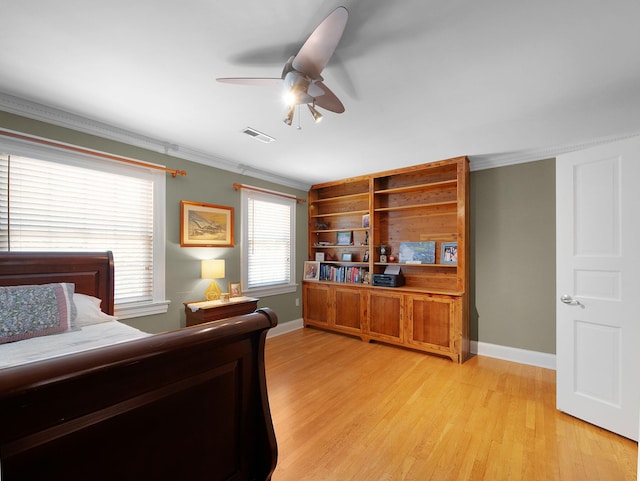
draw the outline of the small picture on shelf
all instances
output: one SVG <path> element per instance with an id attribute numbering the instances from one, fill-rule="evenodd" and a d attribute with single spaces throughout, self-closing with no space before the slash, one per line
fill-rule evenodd
<path id="1" fill-rule="evenodd" d="M 320 263 L 317 261 L 305 261 L 303 279 L 306 280 L 319 280 L 320 267 Z"/>
<path id="2" fill-rule="evenodd" d="M 343 253 L 342 256 L 342 261 L 347 262 L 351 262 L 352 260 L 352 254 L 350 253 Z"/>
<path id="3" fill-rule="evenodd" d="M 352 231 L 342 231 L 337 233 L 337 245 L 351 245 L 353 236 Z"/>
<path id="4" fill-rule="evenodd" d="M 369 262 L 369 250 L 366 250 L 364 254 L 363 261 L 364 262 Z"/>
<path id="5" fill-rule="evenodd" d="M 241 283 L 239 282 L 230 282 L 229 285 L 229 297 L 232 298 L 238 297 L 242 297 Z"/>
<path id="6" fill-rule="evenodd" d="M 321 262 L 325 261 L 325 253 L 323 252 L 319 252 L 315 253 L 315 261 L 317 261 Z"/>
<path id="7" fill-rule="evenodd" d="M 370 226 L 370 214 L 366 214 L 362 215 L 362 228 L 369 228 Z"/>
<path id="8" fill-rule="evenodd" d="M 441 264 L 457 264 L 457 242 L 443 242 L 441 246 L 441 258 L 440 260 Z"/>

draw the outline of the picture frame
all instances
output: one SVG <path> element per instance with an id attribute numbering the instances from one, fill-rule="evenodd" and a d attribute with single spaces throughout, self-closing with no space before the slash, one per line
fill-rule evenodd
<path id="1" fill-rule="evenodd" d="M 399 262 L 409 264 L 434 264 L 436 259 L 436 241 L 422 241 L 420 242 L 401 242 L 399 252 Z"/>
<path id="2" fill-rule="evenodd" d="M 341 246 L 346 245 L 352 245 L 353 233 L 352 231 L 339 231 L 337 234 L 337 240 L 336 244 Z"/>
<path id="3" fill-rule="evenodd" d="M 229 297 L 232 298 L 238 297 L 242 297 L 242 293 L 241 284 L 240 282 L 229 282 Z"/>
<path id="4" fill-rule="evenodd" d="M 303 280 L 319 280 L 320 268 L 320 262 L 316 261 L 305 261 L 304 265 Z"/>
<path id="5" fill-rule="evenodd" d="M 369 228 L 370 226 L 370 214 L 366 214 L 362 215 L 362 228 Z"/>
<path id="6" fill-rule="evenodd" d="M 234 247 L 234 208 L 225 206 L 182 200 L 180 204 L 180 247 Z"/>
<path id="7" fill-rule="evenodd" d="M 325 261 L 325 253 L 323 252 L 316 252 L 315 255 L 315 260 L 321 262 Z"/>
<path id="8" fill-rule="evenodd" d="M 441 244 L 441 248 L 440 263 L 443 264 L 453 264 L 451 265 L 457 264 L 457 258 L 458 254 L 457 247 L 457 242 L 444 242 Z"/>
<path id="9" fill-rule="evenodd" d="M 366 250 L 363 257 L 363 262 L 369 262 L 369 250 Z"/>
<path id="10" fill-rule="evenodd" d="M 351 262 L 353 258 L 352 254 L 350 253 L 343 253 L 342 256 L 342 261 L 347 262 Z"/>

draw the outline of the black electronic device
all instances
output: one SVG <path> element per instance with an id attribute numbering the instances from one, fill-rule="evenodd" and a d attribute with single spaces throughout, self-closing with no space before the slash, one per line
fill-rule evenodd
<path id="1" fill-rule="evenodd" d="M 400 274 L 373 274 L 372 278 L 372 282 L 373 286 L 390 287 L 399 287 L 404 285 L 404 277 L 401 272 Z"/>

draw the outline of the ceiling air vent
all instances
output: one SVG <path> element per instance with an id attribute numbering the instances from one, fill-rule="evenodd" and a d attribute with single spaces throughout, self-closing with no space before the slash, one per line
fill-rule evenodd
<path id="1" fill-rule="evenodd" d="M 249 135 L 255 139 L 265 143 L 270 143 L 276 140 L 276 139 L 272 137 L 258 131 L 252 128 L 248 127 L 243 130 L 243 133 Z"/>

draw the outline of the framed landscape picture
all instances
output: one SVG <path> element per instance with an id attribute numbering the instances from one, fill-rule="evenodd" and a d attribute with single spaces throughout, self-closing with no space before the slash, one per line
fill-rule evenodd
<path id="1" fill-rule="evenodd" d="M 402 263 L 429 264 L 435 263 L 435 241 L 424 241 L 422 242 L 403 242 L 400 244 L 399 257 L 399 262 Z"/>
<path id="2" fill-rule="evenodd" d="M 180 247 L 234 247 L 234 208 L 230 207 L 182 200 L 180 204 L 181 213 L 180 218 Z"/>
<path id="3" fill-rule="evenodd" d="M 353 235 L 352 231 L 342 231 L 337 233 L 337 245 L 351 245 L 352 241 Z"/>

